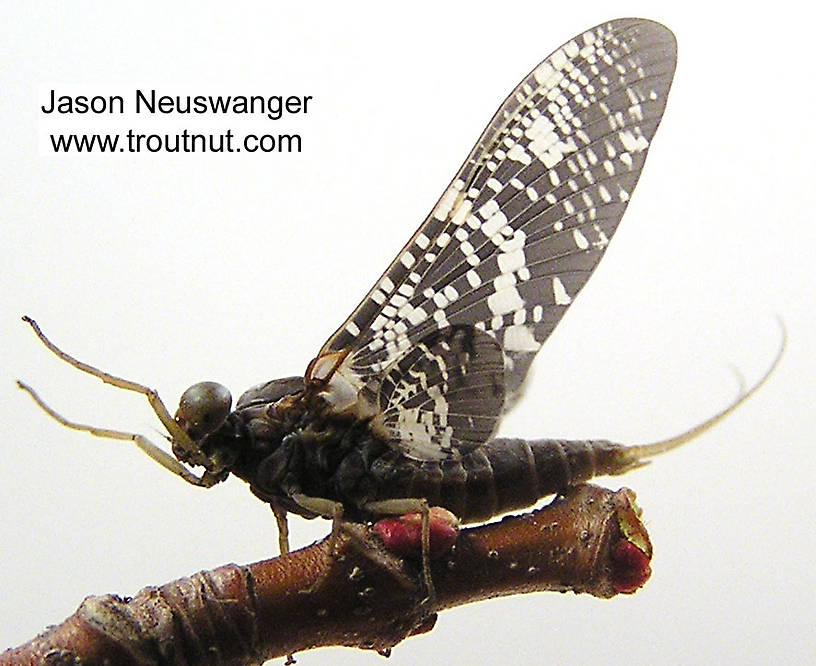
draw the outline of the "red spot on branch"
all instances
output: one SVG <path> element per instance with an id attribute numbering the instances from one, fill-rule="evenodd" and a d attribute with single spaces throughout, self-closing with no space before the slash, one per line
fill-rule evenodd
<path id="1" fill-rule="evenodd" d="M 386 518 L 377 522 L 373 528 L 389 551 L 403 557 L 420 557 L 422 552 L 421 543 L 421 514 L 413 513 L 395 517 Z M 429 547 L 431 559 L 437 558 L 449 552 L 458 537 L 458 521 L 452 513 L 441 507 L 431 507 L 429 514 Z"/>
<path id="2" fill-rule="evenodd" d="M 621 540 L 613 546 L 610 555 L 612 567 L 612 584 L 615 590 L 620 593 L 633 593 L 645 584 L 651 575 L 650 556 L 645 553 L 631 541 Z"/>

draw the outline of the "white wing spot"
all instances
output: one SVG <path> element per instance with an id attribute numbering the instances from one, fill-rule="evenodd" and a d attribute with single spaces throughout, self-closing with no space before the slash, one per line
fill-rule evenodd
<path id="1" fill-rule="evenodd" d="M 507 153 L 507 158 L 513 161 L 519 162 L 526 166 L 532 162 L 532 159 L 529 154 L 522 146 L 523 145 L 516 143 Z"/>
<path id="2" fill-rule="evenodd" d="M 555 129 L 555 126 L 548 116 L 538 116 L 525 131 L 525 136 L 532 141 L 540 139 L 549 136 L 553 137 L 553 141 L 558 137 L 551 131 Z"/>
<path id="3" fill-rule="evenodd" d="M 508 220 L 505 214 L 501 212 L 498 212 L 486 220 L 481 226 L 481 230 L 484 235 L 488 237 L 491 237 L 503 227 L 507 224 Z"/>
<path id="4" fill-rule="evenodd" d="M 598 235 L 598 241 L 593 244 L 599 248 L 605 248 L 609 243 L 609 239 L 601 227 L 597 224 L 592 226 Z"/>
<path id="5" fill-rule="evenodd" d="M 433 297 L 433 301 L 436 306 L 441 309 L 446 308 L 449 304 L 448 299 L 441 293 L 436 293 Z"/>
<path id="6" fill-rule="evenodd" d="M 525 266 L 525 255 L 523 249 L 520 248 L 515 251 L 499 254 L 497 261 L 499 269 L 502 273 L 509 273 L 520 269 Z"/>
<path id="7" fill-rule="evenodd" d="M 457 197 L 464 184 L 461 180 L 457 180 L 447 189 L 439 201 L 433 212 L 433 216 L 440 221 L 444 221 L 447 217 L 454 205 Z"/>
<path id="8" fill-rule="evenodd" d="M 511 325 L 504 331 L 503 346 L 507 351 L 526 352 L 536 352 L 541 346 L 535 339 L 530 327 L 523 325 Z"/>
<path id="9" fill-rule="evenodd" d="M 408 314 L 407 318 L 409 322 L 414 326 L 418 325 L 427 319 L 427 314 L 425 310 L 421 307 L 417 307 L 412 310 Z"/>
<path id="10" fill-rule="evenodd" d="M 556 276 L 552 281 L 553 292 L 556 305 L 569 305 L 572 299 L 568 294 L 560 278 Z"/>
<path id="11" fill-rule="evenodd" d="M 498 212 L 499 212 L 500 208 L 499 204 L 494 199 L 490 199 L 479 209 L 478 213 L 486 220 Z"/>
<path id="12" fill-rule="evenodd" d="M 472 201 L 469 199 L 464 199 L 456 208 L 451 218 L 452 223 L 456 225 L 461 225 L 470 214 L 472 209 Z"/>
<path id="13" fill-rule="evenodd" d="M 540 85 L 546 85 L 550 78 L 554 74 L 554 70 L 552 66 L 548 61 L 544 61 L 538 66 L 534 72 L 534 77 Z"/>
<path id="14" fill-rule="evenodd" d="M 524 307 L 524 302 L 515 286 L 516 280 L 514 274 L 504 274 L 494 279 L 493 284 L 496 291 L 488 297 L 487 302 L 490 311 L 495 315 L 503 315 Z"/>
<path id="15" fill-rule="evenodd" d="M 549 57 L 553 67 L 558 70 L 563 69 L 568 62 L 567 56 L 562 47 L 557 50 Z"/>
<path id="16" fill-rule="evenodd" d="M 630 152 L 640 152 L 648 148 L 648 141 L 642 135 L 636 138 L 630 130 L 619 132 L 619 137 L 624 148 Z"/>
<path id="17" fill-rule="evenodd" d="M 584 250 L 588 249 L 589 245 L 589 242 L 580 230 L 581 229 L 573 229 L 573 237 L 576 245 L 579 249 Z"/>

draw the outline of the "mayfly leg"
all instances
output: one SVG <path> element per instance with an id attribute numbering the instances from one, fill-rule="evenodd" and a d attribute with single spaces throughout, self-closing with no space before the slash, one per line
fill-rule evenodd
<path id="1" fill-rule="evenodd" d="M 287 511 L 273 500 L 270 504 L 272 510 L 275 518 L 278 530 L 278 538 L 280 555 L 288 555 L 290 552 L 288 523 L 287 518 Z"/>
<path id="2" fill-rule="evenodd" d="M 422 565 L 422 576 L 426 591 L 426 601 L 432 609 L 436 602 L 436 595 L 430 568 L 430 509 L 427 500 L 420 498 L 399 498 L 370 502 L 366 505 L 366 509 L 373 514 L 386 515 L 403 515 L 411 513 L 418 513 L 421 518 L 421 528 L 420 537 Z"/>
<path id="3" fill-rule="evenodd" d="M 158 463 L 190 484 L 198 486 L 208 486 L 207 482 L 187 469 L 182 463 L 152 442 L 148 438 L 141 434 L 98 427 L 71 421 L 57 412 L 44 401 L 33 388 L 17 379 L 17 386 L 31 396 L 35 403 L 52 418 L 62 425 L 68 428 L 88 433 L 97 437 L 134 442 L 140 449 Z"/>
<path id="4" fill-rule="evenodd" d="M 136 382 L 110 374 L 77 359 L 63 351 L 47 338 L 33 318 L 24 315 L 22 319 L 29 324 L 41 342 L 56 356 L 70 365 L 110 385 L 146 396 L 151 407 L 168 432 L 170 441 L 187 451 L 194 451 L 194 446 L 188 435 L 175 421 L 158 395 L 156 391 Z M 29 394 L 39 406 L 54 419 L 66 427 L 91 434 L 103 438 L 132 441 L 144 452 L 161 465 L 189 483 L 199 486 L 208 486 L 215 482 L 206 475 L 200 477 L 193 473 L 178 460 L 140 434 L 98 427 L 70 421 L 54 410 L 29 386 L 18 380 L 17 385 Z"/>
<path id="5" fill-rule="evenodd" d="M 153 410 L 167 430 L 173 440 L 179 440 L 182 444 L 190 441 L 188 436 L 176 423 L 155 390 L 141 384 L 111 374 L 78 360 L 59 348 L 46 337 L 35 320 L 27 316 L 21 318 L 29 324 L 42 343 L 55 355 L 70 365 L 86 373 L 96 377 L 105 383 L 126 390 L 131 391 L 145 395 Z M 190 451 L 193 443 L 189 442 Z"/>

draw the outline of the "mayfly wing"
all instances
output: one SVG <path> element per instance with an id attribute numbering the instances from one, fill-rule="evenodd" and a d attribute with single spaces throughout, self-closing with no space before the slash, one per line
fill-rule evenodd
<path id="1" fill-rule="evenodd" d="M 379 408 L 388 413 L 379 419 L 397 448 L 418 459 L 449 457 L 486 440 L 501 414 L 502 406 L 519 388 L 534 357 L 596 267 L 616 229 L 640 175 L 651 140 L 660 122 L 676 64 L 676 41 L 663 25 L 643 19 L 619 19 L 597 26 L 564 44 L 534 69 L 504 101 L 435 208 L 349 318 L 326 342 L 320 353 L 348 351 L 339 369 L 355 385 L 379 391 L 390 368 L 425 339 L 434 343 L 434 335 L 448 327 L 471 328 L 473 339 L 488 336 L 497 343 L 476 345 L 489 357 L 472 380 L 484 381 L 486 367 L 493 369 L 497 352 L 501 356 L 502 398 L 482 405 L 462 400 L 456 426 L 447 423 L 451 405 L 446 398 L 450 387 L 432 352 L 422 352 L 408 364 L 418 387 L 407 391 L 408 376 L 399 370 L 401 391 L 380 397 Z M 425 393 L 425 441 L 416 433 L 418 391 Z M 460 373 L 456 396 L 464 394 L 470 373 Z M 401 410 L 401 395 L 410 395 L 414 408 Z M 444 441 L 444 453 L 435 445 Z"/>
<path id="2" fill-rule="evenodd" d="M 440 459 L 454 457 L 486 441 L 493 432 L 504 402 L 504 356 L 497 339 L 472 326 L 452 325 L 432 333 L 413 346 L 388 367 L 378 378 L 370 380 L 364 389 L 367 399 L 378 407 L 379 412 L 371 421 L 372 429 L 399 450 L 414 458 L 423 459 Z"/>

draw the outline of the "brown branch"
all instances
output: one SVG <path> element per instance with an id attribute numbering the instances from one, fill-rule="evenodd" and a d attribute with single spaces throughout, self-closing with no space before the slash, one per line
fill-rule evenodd
<path id="1" fill-rule="evenodd" d="M 243 567 L 231 564 L 157 587 L 146 588 L 131 599 L 111 595 L 86 598 L 73 615 L 25 644 L 0 654 L 0 666 L 27 664 L 221 664 L 252 664 L 318 646 L 341 645 L 386 651 L 409 635 L 431 630 L 437 617 L 424 604 L 418 563 L 401 559 L 386 551 L 372 529 L 350 524 L 332 556 L 328 539 L 288 555 Z M 432 576 L 436 590 L 436 611 L 496 596 L 548 590 L 577 592 L 607 598 L 621 592 L 633 592 L 648 579 L 651 546 L 634 503 L 634 493 L 625 489 L 615 492 L 585 484 L 538 511 L 462 531 L 452 551 L 432 563 Z"/>

